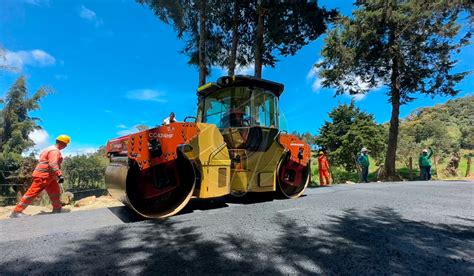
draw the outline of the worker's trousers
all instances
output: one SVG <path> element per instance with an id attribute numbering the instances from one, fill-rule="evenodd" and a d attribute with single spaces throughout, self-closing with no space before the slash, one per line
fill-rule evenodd
<path id="1" fill-rule="evenodd" d="M 421 167 L 421 172 L 422 180 L 431 180 L 431 166 L 421 166 L 420 169 Z"/>
<path id="2" fill-rule="evenodd" d="M 332 184 L 331 183 L 330 174 L 328 170 L 319 170 L 320 182 L 320 186 L 324 186 Z"/>
<path id="3" fill-rule="evenodd" d="M 369 182 L 368 177 L 368 167 L 362 167 L 361 176 L 361 182 L 369 183 L 367 182 Z"/>
<path id="4" fill-rule="evenodd" d="M 54 210 L 61 209 L 60 194 L 60 188 L 56 176 L 52 176 L 48 178 L 37 177 L 33 177 L 33 182 L 29 189 L 24 195 L 16 206 L 14 210 L 16 212 L 22 212 L 44 189 L 47 192 L 52 204 Z"/>

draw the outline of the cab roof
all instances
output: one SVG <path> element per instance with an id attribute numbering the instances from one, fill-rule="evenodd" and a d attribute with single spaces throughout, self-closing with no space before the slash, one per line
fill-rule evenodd
<path id="1" fill-rule="evenodd" d="M 281 95 L 284 89 L 284 85 L 279 83 L 267 80 L 257 78 L 250 76 L 237 75 L 235 76 L 224 76 L 219 78 L 215 83 L 211 82 L 204 85 L 198 88 L 197 93 L 200 96 L 206 96 L 222 89 L 230 87 L 240 87 L 259 88 L 267 90 L 272 92 L 278 97 Z"/>

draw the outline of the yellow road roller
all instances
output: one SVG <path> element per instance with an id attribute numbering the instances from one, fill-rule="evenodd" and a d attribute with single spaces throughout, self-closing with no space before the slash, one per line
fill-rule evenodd
<path id="1" fill-rule="evenodd" d="M 296 198 L 302 195 L 310 181 L 310 146 L 293 135 L 282 132 L 279 127 L 279 98 L 284 89 L 283 84 L 247 76 L 223 76 L 214 83 L 209 83 L 197 89 L 198 109 L 196 117 L 188 117 L 182 122 L 174 122 L 111 140 L 107 144 L 107 154 L 110 162 L 106 170 L 106 183 L 110 194 L 145 218 L 162 218 L 174 215 L 184 208 L 192 197 L 206 199 L 226 196 L 230 194 L 239 197 L 250 193 L 275 192 L 283 198 Z"/>

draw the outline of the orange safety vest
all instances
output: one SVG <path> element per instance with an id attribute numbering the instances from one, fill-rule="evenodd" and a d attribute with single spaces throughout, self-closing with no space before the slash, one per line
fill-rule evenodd
<path id="1" fill-rule="evenodd" d="M 46 178 L 53 176 L 57 176 L 58 177 L 62 175 L 61 166 L 63 159 L 60 150 L 55 146 L 51 146 L 42 151 L 39 158 L 39 162 L 35 168 L 33 173 L 33 177 L 37 177 Z"/>

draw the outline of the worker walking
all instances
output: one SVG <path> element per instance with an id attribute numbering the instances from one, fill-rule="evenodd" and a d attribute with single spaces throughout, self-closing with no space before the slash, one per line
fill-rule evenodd
<path id="1" fill-rule="evenodd" d="M 323 151 L 319 151 L 318 162 L 320 181 L 320 186 L 327 186 L 332 184 L 330 172 L 330 167 L 329 162 L 326 156 Z"/>
<path id="2" fill-rule="evenodd" d="M 369 183 L 368 182 L 368 172 L 370 163 L 369 160 L 368 153 L 368 149 L 364 147 L 364 148 L 361 149 L 361 152 L 357 159 L 357 162 L 358 164 L 361 168 L 361 182 Z"/>
<path id="3" fill-rule="evenodd" d="M 163 120 L 162 125 L 169 125 L 171 123 L 177 122 L 176 121 L 174 112 L 171 112 L 169 116 Z"/>
<path id="4" fill-rule="evenodd" d="M 421 173 L 421 176 L 422 180 L 431 180 L 431 164 L 430 159 L 433 154 L 433 151 L 431 147 L 429 147 L 429 152 L 428 154 L 428 149 L 424 149 L 420 155 L 419 160 L 419 165 Z"/>
<path id="5" fill-rule="evenodd" d="M 68 146 L 71 140 L 69 136 L 65 135 L 59 135 L 56 140 L 56 144 L 43 150 L 40 155 L 38 163 L 33 173 L 33 179 L 32 184 L 28 190 L 21 199 L 12 212 L 10 216 L 12 218 L 17 218 L 26 216 L 23 212 L 40 193 L 45 189 L 53 205 L 53 213 L 60 213 L 62 206 L 60 200 L 60 188 L 58 183 L 63 183 L 64 180 L 61 169 L 61 164 L 63 159 L 60 151 Z"/>

